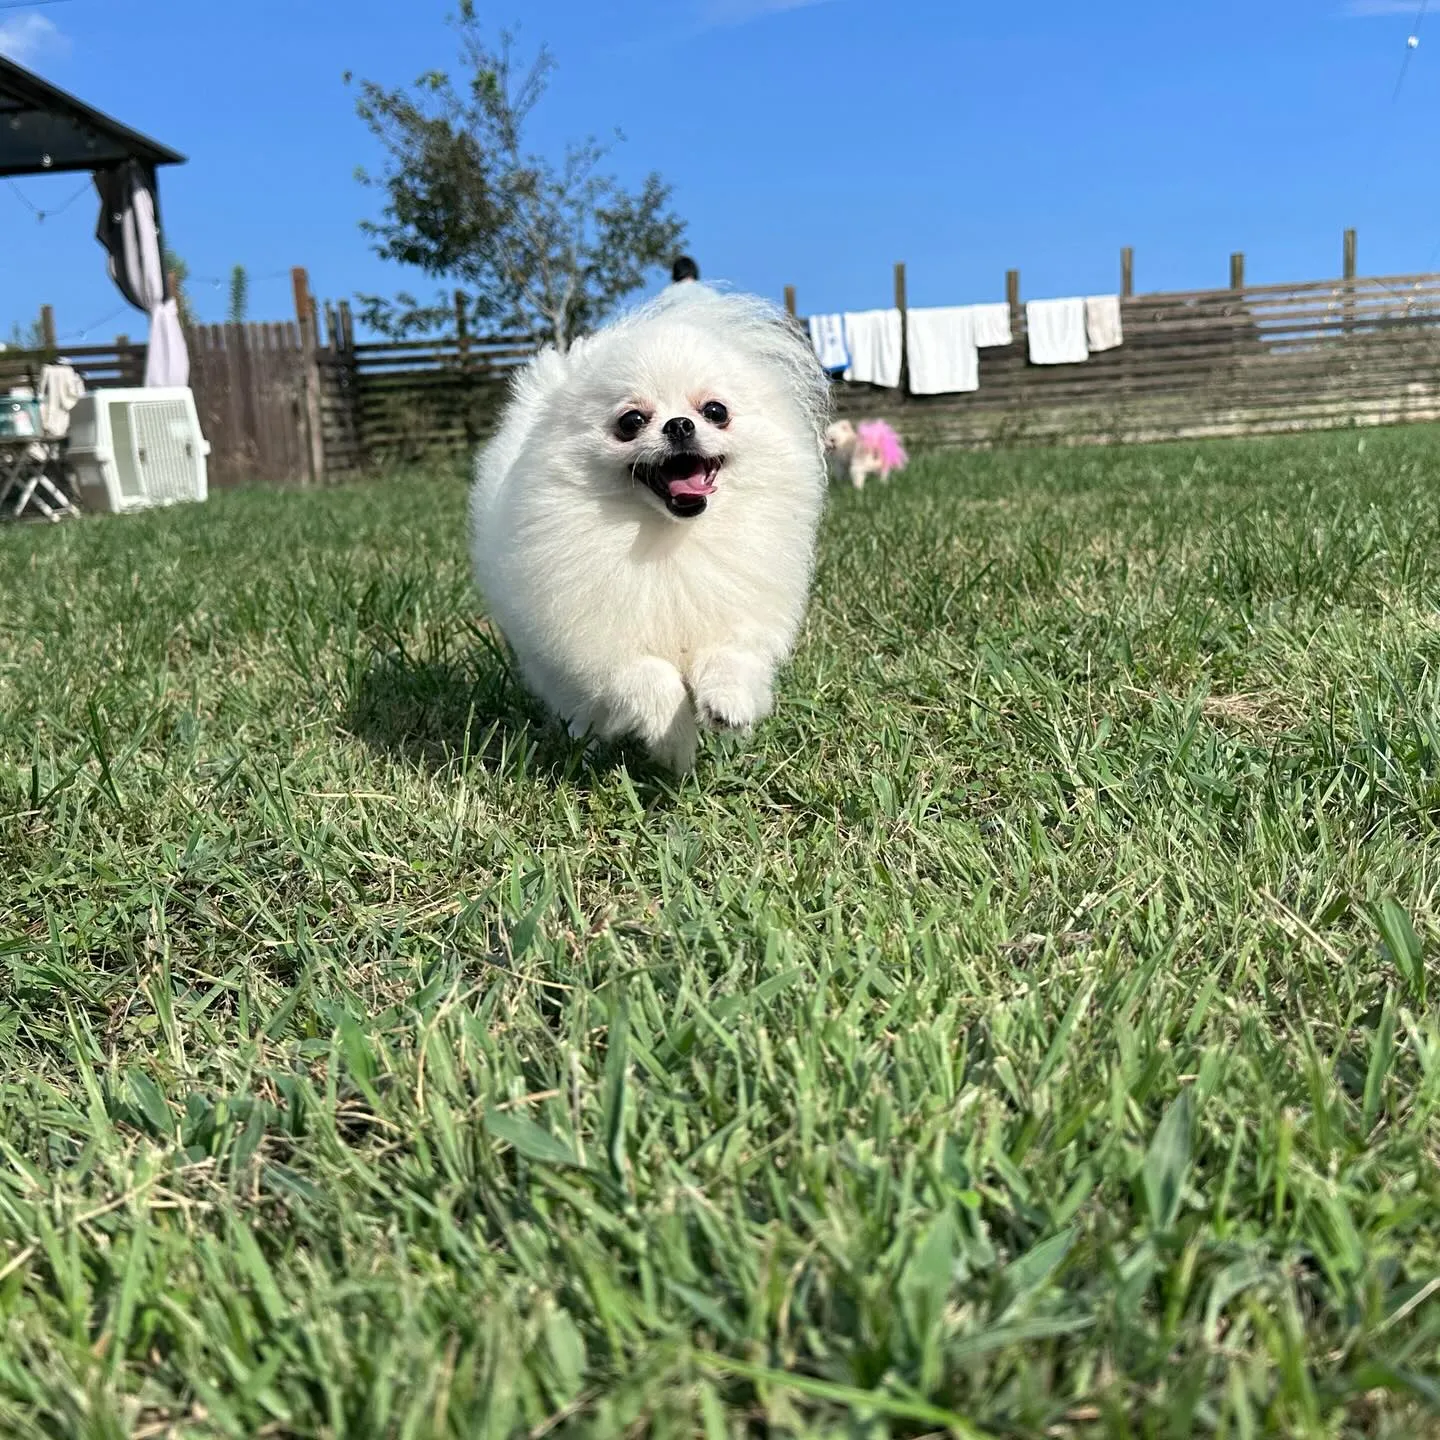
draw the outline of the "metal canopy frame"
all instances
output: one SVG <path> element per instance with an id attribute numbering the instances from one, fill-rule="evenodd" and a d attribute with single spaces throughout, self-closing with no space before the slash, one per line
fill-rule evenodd
<path id="1" fill-rule="evenodd" d="M 185 163 L 185 156 L 103 114 L 4 57 L 0 57 L 0 178 L 53 173 L 93 172 L 136 159 L 152 171 L 156 166 Z"/>

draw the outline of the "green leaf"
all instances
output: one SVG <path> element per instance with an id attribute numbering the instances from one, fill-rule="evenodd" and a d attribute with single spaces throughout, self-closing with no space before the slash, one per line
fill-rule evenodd
<path id="1" fill-rule="evenodd" d="M 139 1299 L 147 1274 L 146 1254 L 149 1229 L 149 1211 L 141 1207 L 129 1237 L 128 1251 L 113 1328 L 115 1347 L 114 1361 L 119 1364 L 130 1342 L 131 1330 Z"/>
<path id="2" fill-rule="evenodd" d="M 1389 956 L 1408 985 L 1418 1004 L 1422 1006 L 1426 1003 L 1426 974 L 1422 944 L 1406 911 L 1392 897 L 1387 897 L 1374 908 L 1373 916 Z"/>
<path id="3" fill-rule="evenodd" d="M 1382 1361 L 1369 1362 L 1359 1367 L 1351 1378 L 1357 1392 L 1382 1389 L 1398 1394 L 1413 1396 L 1422 1400 L 1433 1410 L 1440 1410 L 1440 1384 L 1432 1377 Z"/>
<path id="4" fill-rule="evenodd" d="M 1064 1057 L 1071 1038 L 1078 1022 L 1088 1008 L 1095 986 L 1093 981 L 1077 993 L 1058 1027 L 1032 1084 L 1032 1089 L 1038 1088 L 1048 1080 Z"/>
<path id="5" fill-rule="evenodd" d="M 602 1108 L 607 1154 L 612 1174 L 617 1182 L 624 1187 L 626 1179 L 626 1134 L 629 1088 L 629 1009 L 624 994 L 619 994 L 612 1001 L 603 1085 Z"/>
<path id="6" fill-rule="evenodd" d="M 1178 1095 L 1156 1129 L 1142 1166 L 1142 1178 L 1147 1207 L 1152 1225 L 1163 1231 L 1173 1225 L 1178 1216 L 1191 1164 L 1192 1100 L 1188 1087 Z"/>
<path id="7" fill-rule="evenodd" d="M 900 1275 L 897 1289 L 900 1307 L 913 1339 L 922 1344 L 937 1322 L 953 1284 L 958 1237 L 954 1217 L 946 1211 L 935 1216 L 926 1228 Z"/>
<path id="8" fill-rule="evenodd" d="M 1217 1274 L 1211 1285 L 1205 1311 L 1204 1332 L 1210 1345 L 1218 1343 L 1220 1319 L 1229 1303 L 1239 1295 L 1266 1282 L 1271 1276 L 1271 1271 L 1255 1260 L 1242 1260 L 1228 1265 Z"/>
<path id="9" fill-rule="evenodd" d="M 244 1127 L 235 1143 L 231 1156 L 230 1167 L 232 1174 L 244 1173 L 264 1136 L 266 1125 L 266 1110 L 263 1102 L 255 1099 Z"/>
<path id="10" fill-rule="evenodd" d="M 517 1153 L 536 1163 L 566 1168 L 584 1168 L 570 1147 L 524 1116 L 505 1112 L 490 1108 L 485 1113 L 484 1128 L 491 1137 L 512 1146 Z"/>
<path id="11" fill-rule="evenodd" d="M 539 932 L 541 921 L 551 907 L 553 896 L 547 887 L 542 892 L 539 899 L 519 921 L 509 933 L 509 947 L 512 961 L 517 961 L 531 948 Z"/>
<path id="12" fill-rule="evenodd" d="M 547 1345 L 559 1385 L 563 1393 L 562 1402 L 567 1403 L 580 1393 L 586 1365 L 586 1351 L 583 1339 L 568 1311 L 557 1307 L 547 1316 L 545 1332 Z"/>
<path id="13" fill-rule="evenodd" d="M 241 1274 L 250 1280 L 258 1300 L 271 1324 L 278 1324 L 289 1316 L 290 1311 L 276 1284 L 270 1267 L 247 1225 L 237 1217 L 231 1224 L 231 1238 L 234 1257 Z"/>
<path id="14" fill-rule="evenodd" d="M 175 1138 L 176 1121 L 159 1088 L 149 1076 L 139 1071 L 133 1070 L 128 1073 L 128 1085 L 132 1099 L 154 1134 L 162 1138 Z"/>
<path id="15" fill-rule="evenodd" d="M 715 1002 L 708 1013 L 710 1020 L 716 1024 L 732 1023 L 741 1015 L 768 1002 L 803 978 L 806 972 L 798 966 L 769 978 L 743 994 L 725 997 Z M 700 1030 L 700 1021 L 692 1020 L 687 1022 L 668 1038 L 666 1045 L 659 1058 L 665 1063 L 669 1064 L 688 1055 L 694 1045 Z"/>
<path id="16" fill-rule="evenodd" d="M 1012 1346 L 1021 1346 L 1034 1341 L 1074 1333 L 1091 1327 L 1095 1322 L 1092 1316 L 1082 1316 L 1069 1319 L 1034 1319 L 995 1326 L 957 1340 L 953 1340 L 946 1346 L 946 1356 L 951 1362 L 973 1358 Z"/>
<path id="17" fill-rule="evenodd" d="M 1337 1276 L 1353 1279 L 1364 1270 L 1366 1249 L 1343 1195 L 1338 1190 L 1328 1189 L 1313 1198 L 1314 1212 L 1320 1223 L 1311 1229 L 1312 1243 L 1316 1256 L 1325 1267 Z"/>
<path id="18" fill-rule="evenodd" d="M 879 1391 L 870 1391 L 809 1376 L 774 1370 L 717 1354 L 697 1352 L 692 1356 L 697 1365 L 714 1373 L 748 1379 L 753 1383 L 791 1391 L 844 1406 L 861 1416 L 876 1415 L 916 1421 L 931 1427 L 942 1427 L 958 1440 L 990 1440 L 990 1434 L 957 1413 L 920 1401 L 911 1400 Z"/>
<path id="19" fill-rule="evenodd" d="M 702 1380 L 697 1387 L 704 1430 L 704 1440 L 729 1440 L 729 1431 L 723 1405 L 715 1388 L 708 1380 Z"/>
<path id="20" fill-rule="evenodd" d="M 369 1039 L 351 1016 L 345 1014 L 340 1020 L 338 1028 L 347 1066 L 353 1079 L 369 1099 L 375 1097 L 374 1084 L 376 1074 L 375 1057 Z"/>
<path id="21" fill-rule="evenodd" d="M 1370 1061 L 1367 1071 L 1362 1101 L 1364 1130 L 1367 1135 L 1373 1130 L 1383 1103 L 1383 1085 L 1393 1065 L 1394 1055 L 1395 1013 L 1393 992 L 1387 991 L 1378 1027 L 1372 1044 Z"/>
<path id="22" fill-rule="evenodd" d="M 699 1318 L 713 1330 L 718 1337 L 733 1344 L 738 1343 L 739 1336 L 734 1324 L 712 1297 L 693 1287 L 667 1277 L 664 1281 L 665 1288 L 683 1302 Z"/>
<path id="23" fill-rule="evenodd" d="M 1007 1314 L 1044 1288 L 1070 1251 L 1077 1232 L 1073 1225 L 1033 1247 L 1006 1267 L 1003 1277 L 1011 1298 Z"/>

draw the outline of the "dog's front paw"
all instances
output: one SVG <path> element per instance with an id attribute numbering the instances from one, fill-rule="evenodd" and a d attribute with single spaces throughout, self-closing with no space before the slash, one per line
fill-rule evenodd
<path id="1" fill-rule="evenodd" d="M 741 718 L 743 713 L 738 706 L 728 706 L 712 700 L 697 702 L 697 721 L 704 729 L 717 733 L 746 734 L 753 728 L 754 720 Z"/>
<path id="2" fill-rule="evenodd" d="M 693 767 L 698 738 L 689 693 L 680 671 L 663 658 L 642 657 L 617 671 L 611 678 L 602 699 L 595 708 L 593 722 L 598 733 L 608 740 L 629 736 L 639 739 L 656 762 L 677 773 L 685 773 Z"/>
<path id="3" fill-rule="evenodd" d="M 736 651 L 715 651 L 700 657 L 691 676 L 697 720 L 708 730 L 726 732 L 746 732 L 767 716 L 772 708 L 771 670 L 768 664 L 757 657 Z"/>

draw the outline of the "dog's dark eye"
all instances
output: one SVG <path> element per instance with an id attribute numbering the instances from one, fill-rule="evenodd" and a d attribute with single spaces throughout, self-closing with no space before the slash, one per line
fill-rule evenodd
<path id="1" fill-rule="evenodd" d="M 642 412 L 638 410 L 632 410 L 622 414 L 616 422 L 616 432 L 619 438 L 625 441 L 634 440 L 644 428 L 648 422 L 648 417 Z"/>
<path id="2" fill-rule="evenodd" d="M 710 423 L 718 427 L 724 426 L 728 422 L 729 414 L 727 407 L 721 402 L 712 400 L 704 405 L 701 412 L 704 418 Z"/>

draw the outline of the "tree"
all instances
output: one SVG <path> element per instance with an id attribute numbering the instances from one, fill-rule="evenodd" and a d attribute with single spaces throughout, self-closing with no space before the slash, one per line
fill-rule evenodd
<path id="1" fill-rule="evenodd" d="M 634 191 L 598 169 L 610 150 L 593 139 L 569 146 L 558 162 L 527 151 L 525 126 L 542 95 L 555 62 L 543 46 L 528 67 L 516 63 L 514 36 L 502 33 L 495 49 L 486 43 L 471 0 L 462 0 L 456 21 L 464 83 L 438 70 L 422 76 L 406 90 L 361 81 L 356 111 L 383 145 L 386 160 L 378 177 L 359 171 L 359 179 L 385 195 L 380 221 L 363 223 L 377 253 L 464 290 L 467 318 L 485 326 L 542 334 L 562 349 L 643 284 L 648 270 L 669 263 L 684 234 L 684 224 L 670 209 L 671 188 L 654 172 Z M 429 307 L 402 293 L 394 301 L 362 296 L 364 319 L 388 334 L 441 326 L 455 311 L 445 300 Z"/>
<path id="2" fill-rule="evenodd" d="M 11 328 L 7 344 L 1 348 L 11 348 L 26 351 L 41 351 L 45 349 L 45 337 L 44 328 L 40 320 L 36 319 L 23 327 L 20 322 L 13 322 Z"/>
<path id="3" fill-rule="evenodd" d="M 238 264 L 231 269 L 229 303 L 227 318 L 230 325 L 239 325 L 245 322 L 248 311 L 248 275 L 244 265 Z"/>
<path id="4" fill-rule="evenodd" d="M 173 287 L 173 297 L 176 301 L 178 316 L 183 327 L 187 330 L 194 328 L 195 318 L 187 287 L 189 272 L 187 262 L 167 246 L 163 251 L 162 263 Z"/>

